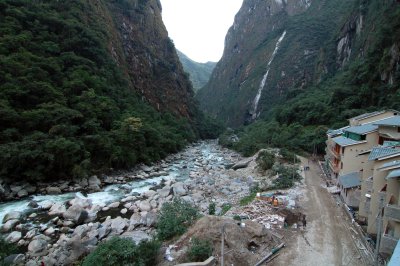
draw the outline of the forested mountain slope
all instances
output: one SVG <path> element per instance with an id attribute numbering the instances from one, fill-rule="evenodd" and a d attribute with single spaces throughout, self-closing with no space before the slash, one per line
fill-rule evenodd
<path id="1" fill-rule="evenodd" d="M 203 109 L 234 127 L 254 123 L 242 131 L 240 142 L 235 144 L 238 149 L 252 151 L 267 144 L 301 148 L 312 151 L 316 149 L 322 152 L 324 145 L 324 133 L 328 127 L 337 127 L 345 123 L 345 119 L 368 111 L 387 108 L 400 109 L 399 83 L 400 79 L 399 53 L 400 41 L 400 2 L 391 0 L 353 0 L 349 1 L 333 0 L 289 0 L 285 1 L 269 0 L 245 0 L 242 7 L 226 37 L 226 43 L 223 57 L 216 67 L 207 86 L 196 95 Z"/>
<path id="2" fill-rule="evenodd" d="M 0 0 L 0 177 L 17 180 L 24 179 L 32 180 L 65 177 L 69 178 L 83 176 L 113 168 L 129 167 L 138 162 L 147 162 L 161 158 L 170 152 L 174 152 L 198 137 L 210 137 L 206 128 L 210 125 L 194 103 L 191 85 L 180 63 L 173 44 L 168 37 L 161 19 L 161 6 L 159 0 L 111 0 L 34 1 L 28 0 Z"/>
<path id="3" fill-rule="evenodd" d="M 201 88 L 205 86 L 209 79 L 213 70 L 215 67 L 216 63 L 214 62 L 199 63 L 194 61 L 178 50 L 177 50 L 180 60 L 184 69 L 188 74 L 193 86 L 194 92 L 196 92 Z"/>

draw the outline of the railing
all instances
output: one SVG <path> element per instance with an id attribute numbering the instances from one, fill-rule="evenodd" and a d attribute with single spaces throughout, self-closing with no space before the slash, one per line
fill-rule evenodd
<path id="1" fill-rule="evenodd" d="M 387 204 L 384 210 L 384 216 L 387 218 L 397 222 L 400 222 L 400 206 Z"/>

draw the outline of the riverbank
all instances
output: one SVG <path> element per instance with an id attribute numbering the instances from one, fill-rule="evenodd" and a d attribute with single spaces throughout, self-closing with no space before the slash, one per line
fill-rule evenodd
<path id="1" fill-rule="evenodd" d="M 4 216 L 2 230 L 7 240 L 20 246 L 26 252 L 15 259 L 28 265 L 39 265 L 43 261 L 47 265 L 56 265 L 60 260 L 65 265 L 69 265 L 95 248 L 97 243 L 116 235 L 130 238 L 136 242 L 149 238 L 154 232 L 158 211 L 164 203 L 177 196 L 197 206 L 204 213 L 208 213 L 208 206 L 213 201 L 216 205 L 217 213 L 221 212 L 224 205 L 233 204 L 249 193 L 248 184 L 249 177 L 238 171 L 224 169 L 226 165 L 231 165 L 242 159 L 237 153 L 218 146 L 215 141 L 198 143 L 189 147 L 183 152 L 173 155 L 156 165 L 150 166 L 143 166 L 136 172 L 129 173 L 136 181 L 124 180 L 114 177 L 120 183 L 104 186 L 101 191 L 86 194 L 70 192 L 58 195 L 37 195 L 27 199 L 0 204 L 0 211 Z M 161 176 L 151 177 L 152 173 L 159 173 L 165 171 Z M 149 178 L 145 180 L 136 178 L 147 174 Z"/>

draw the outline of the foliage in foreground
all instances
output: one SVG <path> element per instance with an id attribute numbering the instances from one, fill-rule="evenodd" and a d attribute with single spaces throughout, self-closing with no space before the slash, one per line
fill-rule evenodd
<path id="1" fill-rule="evenodd" d="M 160 247 L 160 243 L 156 241 L 143 241 L 137 246 L 132 240 L 125 238 L 113 237 L 112 239 L 106 242 L 102 243 L 91 253 L 84 259 L 82 266 L 97 266 L 101 265 L 107 266 L 122 265 L 145 266 L 151 266 L 155 265 L 156 256 Z"/>
<path id="2" fill-rule="evenodd" d="M 205 239 L 193 238 L 192 243 L 187 253 L 187 258 L 189 262 L 201 262 L 207 259 L 212 255 L 213 249 L 211 241 Z"/>
<path id="3" fill-rule="evenodd" d="M 199 211 L 193 206 L 189 203 L 183 200 L 178 198 L 174 198 L 173 202 L 168 202 L 164 203 L 160 211 L 157 226 L 157 235 L 160 240 L 167 240 L 182 234 L 186 232 L 187 228 L 195 222 L 199 217 Z"/>
<path id="4" fill-rule="evenodd" d="M 263 151 L 260 151 L 256 159 L 257 164 L 259 169 L 263 171 L 265 171 L 271 169 L 274 164 L 275 160 L 275 155 L 272 153 L 266 150 L 261 150 Z"/>
<path id="5" fill-rule="evenodd" d="M 269 189 L 273 190 L 278 189 L 286 189 L 292 187 L 295 183 L 297 181 L 301 180 L 301 175 L 297 172 L 297 168 L 294 166 L 290 166 L 278 165 L 273 167 L 273 171 L 280 176 L 273 181 L 273 185 L 268 188 Z"/>
<path id="6" fill-rule="evenodd" d="M 6 241 L 1 237 L 0 238 L 0 265 L 2 265 L 4 264 L 3 261 L 6 257 L 17 252 L 17 247 L 13 244 L 9 243 Z"/>

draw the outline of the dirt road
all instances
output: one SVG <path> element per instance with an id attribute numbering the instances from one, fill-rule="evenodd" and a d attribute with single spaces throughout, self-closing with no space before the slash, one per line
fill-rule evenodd
<path id="1" fill-rule="evenodd" d="M 299 234 L 295 234 L 291 237 L 282 239 L 287 245 L 274 260 L 268 265 L 368 265 L 361 256 L 354 240 L 355 233 L 349 228 L 350 221 L 342 208 L 341 208 L 323 186 L 324 182 L 320 175 L 322 173 L 317 162 L 310 161 L 310 170 L 305 172 L 305 189 L 303 198 L 300 199 L 300 205 L 307 217 L 307 228 Z M 307 159 L 303 159 L 303 165 L 308 165 Z"/>

